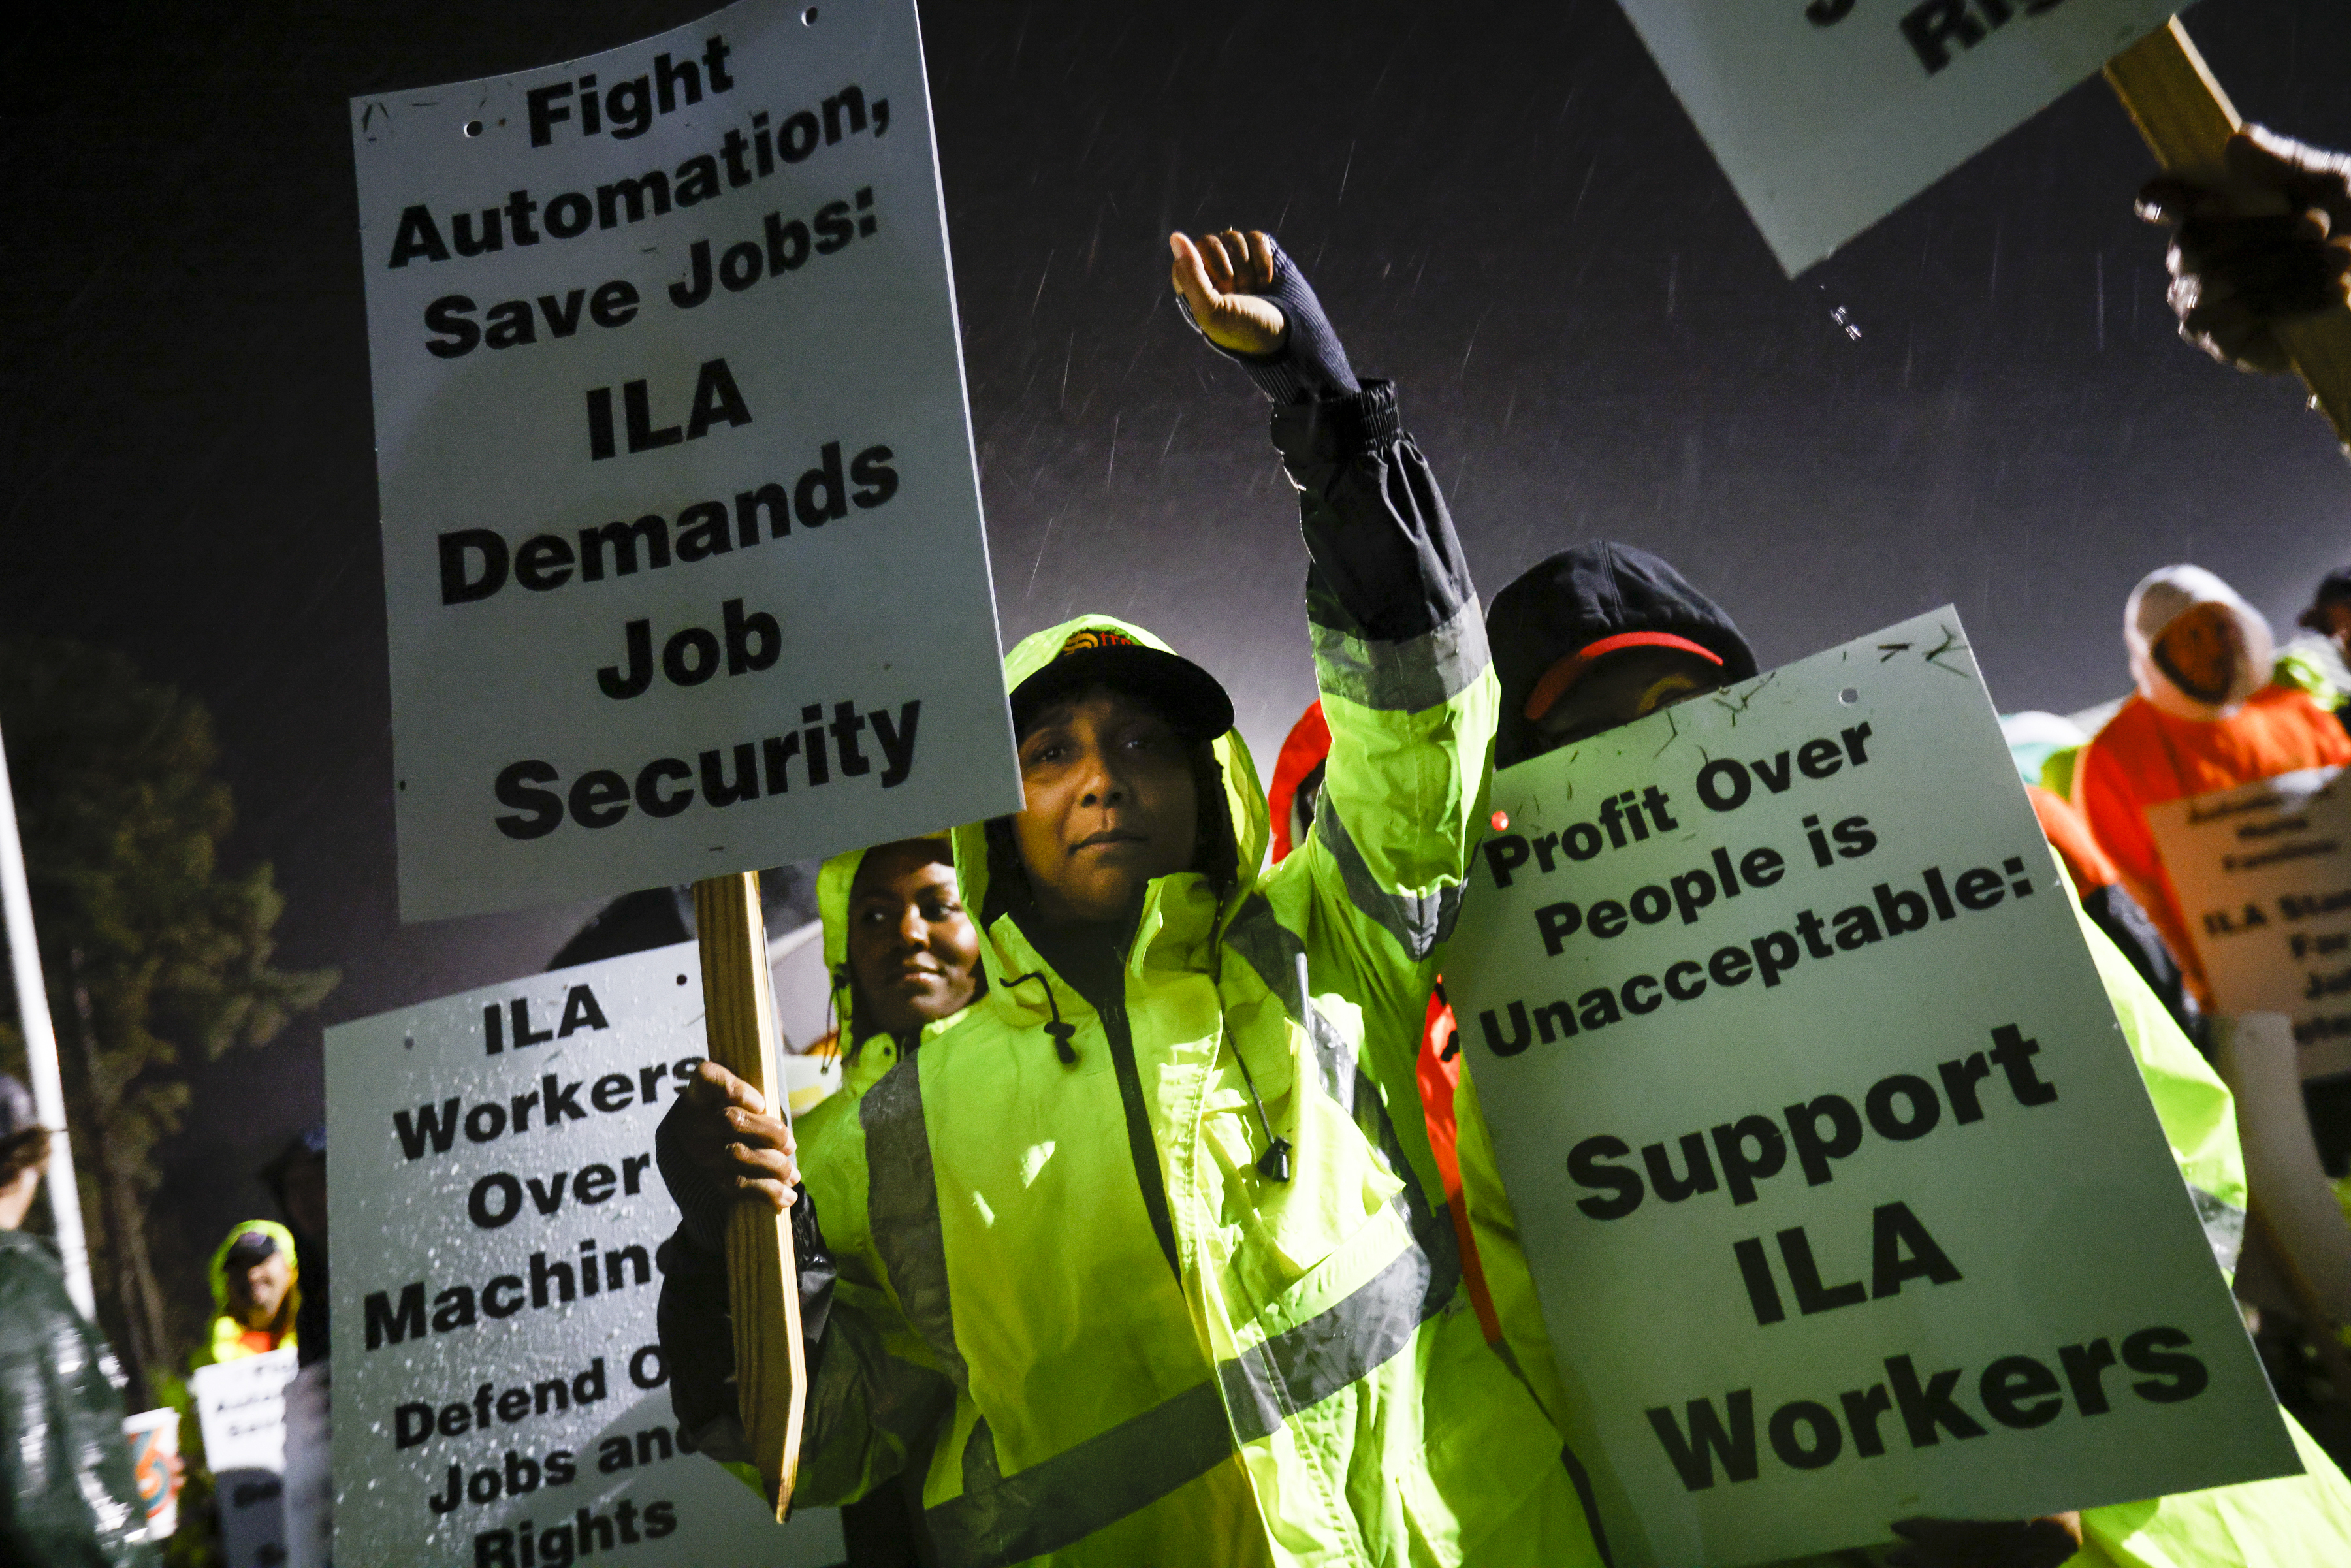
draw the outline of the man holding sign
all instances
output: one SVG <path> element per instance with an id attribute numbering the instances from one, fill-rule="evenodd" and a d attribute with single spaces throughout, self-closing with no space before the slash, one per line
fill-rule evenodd
<path id="1" fill-rule="evenodd" d="M 1489 630 L 1503 683 L 1504 716 L 1496 760 L 1504 767 L 1582 743 L 1605 744 L 1610 731 L 1660 711 L 1739 685 L 1755 672 L 1751 653 L 1726 615 L 1667 565 L 1644 552 L 1606 545 L 1583 547 L 1542 563 L 1498 595 Z M 1892 1559 L 1915 1564 L 2053 1563 L 2071 1556 L 2078 1545 L 2085 1561 L 2304 1563 L 2351 1549 L 2351 1490 L 2314 1446 L 2294 1434 L 2311 1475 L 2301 1480 L 2280 1480 L 2014 1524 L 1905 1520 L 1895 1528 L 1912 1542 Z M 2234 1258 L 2236 1230 L 2228 1222 L 2241 1223 L 2242 1167 L 2227 1116 L 2227 1094 L 2124 962 L 2084 925 L 2116 1014 L 2224 1267 Z M 1743 973 L 1718 952 L 1710 968 L 1687 963 L 1667 968 L 1662 994 L 1635 977 L 1604 1009 L 1588 993 L 1561 1018 L 1541 1009 L 1529 1030 L 1524 1008 L 1513 1004 L 1505 1025 L 1489 1010 L 1476 1024 L 1493 1055 L 1471 1051 L 1483 1062 L 1520 1056 L 1539 1034 L 1595 1030 L 1620 1019 L 1618 1002 L 1635 1013 L 1654 1012 L 1667 999 L 1693 1001 L 1711 984 L 1720 991 L 1761 971 L 1765 988 L 1783 984 L 1788 967 L 1865 950 L 1875 941 L 1923 927 L 1910 921 L 1937 919 L 1949 894 L 1930 872 L 1925 894 L 1879 886 L 1883 898 L 1821 923 L 1807 910 L 1792 932 L 1757 942 Z M 1473 1080 L 1461 1113 L 1470 1208 L 1482 1245 L 1490 1235 L 1505 1262 L 1496 1280 L 1497 1299 L 1521 1363 L 1536 1370 L 1566 1432 L 1593 1428 L 1588 1411 L 1575 1408 L 1570 1385 L 1585 1385 L 1573 1363 L 1554 1357 L 1544 1318 L 1554 1327 L 1575 1317 L 1575 1301 L 1536 1306 L 1531 1280 L 1515 1272 L 1517 1221 L 1496 1182 Z M 1531 824 L 1489 841 L 1487 854 L 1510 865 L 1512 880 L 1552 880 L 1541 874 L 1651 836 L 1692 842 L 1692 818 L 1724 809 L 1729 767 L 1709 763 L 1695 814 L 1667 790 L 1605 800 L 1591 819 L 1537 837 Z M 1634 894 L 1629 910 L 1602 900 L 1576 923 L 1603 938 L 1645 919 L 1644 894 L 1668 900 L 1660 918 L 1688 925 L 1739 887 L 1750 894 L 1788 874 L 1776 851 L 1749 852 L 1733 865 L 1719 849 L 1709 868 Z M 1752 1118 L 1716 1130 L 1717 1143 L 1710 1154 L 1702 1136 L 1649 1149 L 1649 1196 L 1672 1205 L 1717 1186 L 1716 1164 L 1740 1204 L 1753 1200 L 1761 1171 L 1741 1164 L 1750 1148 L 1774 1146 Z M 1906 1205 L 1880 1205 L 1876 1212 L 1881 1250 L 1876 1295 L 1897 1296 L 1911 1276 L 1937 1283 L 1958 1282 L 1960 1271 Z M 1788 1109 L 1808 1186 L 1830 1179 L 1834 1162 L 1859 1151 L 1862 1118 L 1854 1116 L 1850 1139 L 1836 1096 Z M 1806 1232 L 1780 1232 L 1799 1312 L 1808 1314 L 1859 1302 L 1858 1287 L 1824 1287 Z M 1920 1429 L 1907 1421 L 1917 1408 L 1928 1411 L 1927 1437 L 1939 1429 L 1953 1438 L 1982 1436 L 1987 1429 L 1955 1406 L 1936 1406 L 1939 1374 L 1923 1390 L 1905 1386 L 1898 1375 L 1893 1396 L 1915 1448 Z M 1800 769 L 1780 781 L 1782 788 L 1867 764 L 1855 761 L 1881 740 L 1861 724 L 1823 747 L 1797 747 Z M 2002 1075 L 2020 1103 L 2053 1101 L 2022 1038 L 1996 1042 L 1984 1067 Z M 1790 1316 L 1778 1302 L 1779 1287 L 1760 1242 L 1743 1242 L 1738 1254 L 1759 1325 Z M 1840 820 L 1827 864 L 1875 850 L 1874 834 L 1864 818 Z M 1797 1445 L 1793 1427 L 1784 1434 L 1775 1416 L 1771 1445 L 1783 1459 L 1792 1454 L 1823 1466 L 1835 1453 L 1813 1427 L 1810 1441 Z M 1931 1127 L 1892 1116 L 1896 1095 L 1880 1105 L 1871 1092 L 1869 1124 L 1881 1134 L 1920 1135 Z M 1667 1449 L 1714 1475 L 1707 1458 L 1707 1434 L 1694 1401 L 1687 1411 L 1690 1447 Z M 1621 1186 L 1607 1204 L 1586 1198 L 1584 1214 L 1614 1219 L 1628 1214 L 1632 1187 Z M 1574 906 L 1554 903 L 1536 912 L 1564 948 Z M 1709 1404 L 1712 1430 L 1732 1439 L 1726 1459 L 1733 1483 L 1757 1475 L 1751 1463 L 1742 1471 L 1733 1435 L 1722 1432 Z M 1672 1418 L 1685 1414 L 1667 1406 L 1647 1413 L 1658 1437 L 1685 1437 Z M 1577 1145 L 1583 1176 L 1607 1178 L 1595 1149 Z M 1735 1536 L 1708 1552 L 1708 1561 L 1740 1561 L 1741 1542 Z M 1844 1416 L 1867 1412 L 1869 1391 L 1845 1396 Z M 1881 1457 L 1887 1449 L 1852 1427 L 1859 1453 Z M 1848 1538 L 1876 1534 L 1885 1527 L 1857 1520 Z M 1661 751 L 1690 726 L 1670 718 Z M 1769 758 L 1756 766 L 1763 791 L 1773 788 Z M 1954 1094 L 1955 1115 L 1983 1107 Z M 1818 863 L 1825 839 L 1815 831 L 1810 859 Z M 1541 860 L 1531 864 L 1515 852 L 1531 843 Z M 1787 1244 L 1792 1233 L 1802 1243 L 1800 1267 Z M 1981 908 L 1985 887 L 1975 884 L 1970 910 Z M 1684 1485 L 1692 1485 L 1696 1469 L 1685 1469 Z"/>

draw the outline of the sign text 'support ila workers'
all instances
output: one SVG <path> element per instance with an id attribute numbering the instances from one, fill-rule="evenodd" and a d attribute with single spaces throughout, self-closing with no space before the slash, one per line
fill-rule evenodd
<path id="1" fill-rule="evenodd" d="M 1750 1563 L 1881 1541 L 1896 1512 L 1972 1518 L 2029 1516 L 2291 1472 L 2299 1467 L 2218 1268 L 2241 1234 L 2241 1212 L 2186 1188 L 2093 963 L 2067 889 L 2020 787 L 1955 616 L 1946 609 L 1503 771 L 1492 789 L 1509 826 L 1485 841 L 1444 967 L 1466 1043 L 1467 1090 L 1483 1108 L 1569 1396 L 1567 1427 L 1593 1483 L 1619 1563 Z"/>

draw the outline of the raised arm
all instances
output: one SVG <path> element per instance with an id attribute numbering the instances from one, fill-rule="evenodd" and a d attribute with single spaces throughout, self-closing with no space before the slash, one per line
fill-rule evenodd
<path id="1" fill-rule="evenodd" d="M 1393 383 L 1358 382 L 1310 285 L 1269 235 L 1228 234 L 1200 242 L 1173 235 L 1176 286 L 1205 338 L 1244 367 L 1274 402 L 1273 439 L 1300 493 L 1301 528 L 1311 558 L 1305 596 L 1319 685 L 1333 739 L 1311 847 L 1329 856 L 1353 907 L 1385 933 L 1407 965 L 1420 965 L 1451 927 L 1467 862 L 1474 844 L 1497 701 L 1479 605 L 1439 486 L 1399 419 Z"/>

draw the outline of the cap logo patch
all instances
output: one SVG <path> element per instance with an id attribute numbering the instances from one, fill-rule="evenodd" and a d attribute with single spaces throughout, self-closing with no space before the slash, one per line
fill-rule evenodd
<path id="1" fill-rule="evenodd" d="M 1055 658 L 1065 657 L 1079 652 L 1105 647 L 1143 647 L 1136 639 L 1118 630 L 1108 628 L 1085 628 L 1072 633 L 1064 643 Z"/>

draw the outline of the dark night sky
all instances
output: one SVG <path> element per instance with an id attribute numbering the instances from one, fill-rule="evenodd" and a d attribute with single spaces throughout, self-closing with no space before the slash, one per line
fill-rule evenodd
<path id="1" fill-rule="evenodd" d="M 1274 228 L 1313 277 L 1362 369 L 1395 377 L 1489 593 L 1541 554 L 1597 535 L 1658 549 L 1727 602 L 1769 666 L 1949 600 L 1959 605 L 1999 704 L 2074 710 L 2123 691 L 2122 598 L 2150 567 L 2192 558 L 2226 575 L 2283 626 L 2346 550 L 2340 523 L 2351 475 L 2289 386 L 2231 376 L 2177 343 L 2162 298 L 2161 246 L 2127 207 L 2149 161 L 2107 89 L 2090 82 L 1800 281 L 1782 277 L 1612 0 L 1532 4 L 959 2 L 931 6 L 926 37 L 1002 629 L 1008 640 L 1088 607 L 1149 623 L 1226 677 L 1260 758 L 1312 694 L 1297 599 L 1304 562 L 1254 392 L 1192 340 L 1169 302 L 1164 235 L 1172 225 Z M 165 1201 L 202 1243 L 261 1197 L 246 1173 L 321 1103 L 319 1026 L 539 968 L 585 907 L 402 928 L 395 914 L 387 681 L 362 299 L 345 99 L 527 68 L 667 29 L 709 8 L 684 3 L 247 4 L 37 9 L 6 47 L 0 136 L 9 220 L 0 230 L 0 452 L 5 503 L 0 625 L 111 643 L 213 705 L 242 815 L 231 858 L 273 861 L 289 901 L 282 959 L 344 970 L 321 1018 L 205 1072 Z M 2189 20 L 2245 113 L 2334 146 L 2351 144 L 2351 7 L 2313 0 L 2214 0 Z"/>

